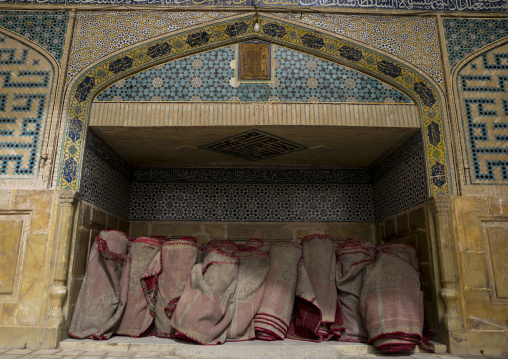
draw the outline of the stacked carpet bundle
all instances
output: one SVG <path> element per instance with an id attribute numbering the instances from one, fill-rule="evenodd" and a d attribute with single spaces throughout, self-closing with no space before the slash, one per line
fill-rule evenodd
<path id="1" fill-rule="evenodd" d="M 329 340 L 340 332 L 342 323 L 335 281 L 336 263 L 334 245 L 329 235 L 311 235 L 302 239 L 303 255 L 298 265 L 298 270 L 296 290 L 296 316 L 291 320 L 287 338 L 320 342 Z"/>
<path id="2" fill-rule="evenodd" d="M 336 247 L 336 259 L 337 263 L 336 276 L 336 282 L 341 308 L 341 312 L 344 323 L 344 330 L 340 337 L 340 341 L 353 342 L 368 342 L 368 335 L 359 311 L 358 302 L 363 283 L 363 269 L 372 263 L 375 255 L 375 245 L 371 242 L 367 240 L 355 239 L 348 239 Z"/>
<path id="3" fill-rule="evenodd" d="M 297 267 L 302 255 L 302 247 L 299 243 L 285 242 L 272 242 L 269 251 L 270 261 L 263 297 L 260 307 L 254 318 L 254 322 L 256 334 L 256 338 L 268 341 L 279 340 L 283 340 L 286 336 L 288 330 L 295 299 L 295 293 L 297 278 Z"/>
<path id="4" fill-rule="evenodd" d="M 423 304 L 423 293 L 420 289 L 420 275 L 417 269 L 418 264 L 416 251 L 414 247 L 402 244 L 379 245 L 376 249 L 376 259 L 373 265 L 367 267 L 364 277 L 364 282 L 359 301 L 359 307 L 364 323 L 369 335 L 369 342 L 384 353 L 388 353 L 413 350 L 416 344 L 427 350 L 433 351 L 433 347 L 422 337 L 424 321 Z"/>
<path id="5" fill-rule="evenodd" d="M 158 276 L 161 271 L 161 255 L 160 255 L 162 240 L 158 238 L 144 237 L 139 237 L 130 245 L 130 252 L 132 259 L 130 275 L 128 296 L 124 314 L 116 333 L 120 335 L 124 335 L 134 337 L 138 337 L 145 334 L 150 327 L 154 319 L 155 313 L 155 305 L 158 289 L 157 280 Z"/>
<path id="6" fill-rule="evenodd" d="M 232 320 L 232 316 L 230 303 L 234 295 L 238 279 L 239 265 L 239 257 L 216 248 L 207 248 L 203 262 L 195 265 L 182 295 L 174 312 L 172 320 L 172 326 L 177 332 L 175 337 L 197 342 L 203 344 L 223 344 L 226 339 L 226 332 Z"/>
<path id="7" fill-rule="evenodd" d="M 159 290 L 157 296 L 157 301 L 155 307 L 155 335 L 159 337 L 169 338 L 173 338 L 175 334 L 175 330 L 171 326 L 171 318 L 189 277 L 194 265 L 202 261 L 203 253 L 202 247 L 194 237 L 185 237 L 184 238 L 175 240 L 165 241 L 162 245 L 161 253 L 162 269 L 158 279 L 158 284 Z"/>
<path id="8" fill-rule="evenodd" d="M 91 249 L 83 282 L 75 307 L 69 330 L 69 335 L 81 339 L 90 337 L 97 340 L 108 339 L 113 335 L 121 319 L 127 299 L 131 260 L 131 255 L 127 253 L 131 238 L 122 232 L 110 230 L 100 232 Z"/>
<path id="9" fill-rule="evenodd" d="M 113 333 L 135 337 L 154 334 L 166 338 L 179 338 L 205 344 L 221 344 L 227 341 L 239 341 L 255 339 L 270 341 L 287 338 L 319 342 L 333 339 L 352 342 L 369 342 L 385 353 L 413 350 L 416 344 L 432 352 L 432 346 L 422 337 L 423 323 L 423 302 L 416 250 L 412 246 L 400 244 L 382 245 L 377 247 L 368 240 L 350 239 L 336 246 L 328 235 L 311 235 L 302 239 L 301 244 L 292 242 L 274 242 L 269 246 L 257 238 L 250 239 L 243 246 L 226 239 L 210 241 L 204 248 L 193 236 L 169 241 L 164 237 L 139 237 L 135 240 L 119 231 L 102 231 L 92 246 L 83 283 L 70 326 L 69 335 L 78 338 L 109 339 Z"/>

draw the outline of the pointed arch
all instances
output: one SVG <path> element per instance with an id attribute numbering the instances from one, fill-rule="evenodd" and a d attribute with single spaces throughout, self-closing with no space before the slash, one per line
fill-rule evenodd
<path id="1" fill-rule="evenodd" d="M 450 171 L 444 132 L 442 95 L 434 83 L 419 71 L 387 55 L 345 39 L 271 17 L 249 15 L 233 19 L 230 19 L 169 35 L 120 52 L 96 64 L 76 78 L 69 92 L 65 133 L 58 180 L 58 188 L 77 190 L 88 115 L 92 99 L 103 89 L 122 78 L 159 64 L 196 53 L 250 39 L 257 39 L 273 43 L 300 51 L 341 64 L 372 76 L 393 86 L 410 96 L 420 108 L 425 139 L 430 195 L 451 194 Z M 258 33 L 254 29 L 254 25 L 257 21 L 261 27 Z"/>

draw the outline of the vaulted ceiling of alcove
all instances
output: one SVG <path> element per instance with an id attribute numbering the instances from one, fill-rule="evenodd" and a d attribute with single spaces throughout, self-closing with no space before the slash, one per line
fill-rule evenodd
<path id="1" fill-rule="evenodd" d="M 306 148 L 294 152 L 277 155 L 269 158 L 252 161 L 239 157 L 208 150 L 200 147 L 252 130 L 252 127 L 160 127 L 156 128 L 138 127 L 90 127 L 93 131 L 101 137 L 117 152 L 134 167 L 169 167 L 173 165 L 226 163 L 240 164 L 242 163 L 324 165 L 366 168 L 396 148 L 418 130 L 414 128 L 348 127 L 299 127 L 291 126 L 281 127 L 259 126 L 254 128 Z"/>

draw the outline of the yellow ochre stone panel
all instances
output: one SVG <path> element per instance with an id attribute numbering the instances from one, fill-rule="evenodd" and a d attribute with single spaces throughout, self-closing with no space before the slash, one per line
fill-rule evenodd
<path id="1" fill-rule="evenodd" d="M 13 292 L 15 280 L 16 271 L 18 264 L 18 256 L 23 227 L 23 219 L 2 219 L 0 222 L 0 294 L 9 294 Z"/>
<path id="2" fill-rule="evenodd" d="M 487 228 L 487 232 L 490 255 L 491 266 L 494 279 L 494 283 L 496 294 L 498 298 L 508 298 L 508 260 L 507 262 L 508 254 L 508 226 L 500 227 L 493 227 Z"/>

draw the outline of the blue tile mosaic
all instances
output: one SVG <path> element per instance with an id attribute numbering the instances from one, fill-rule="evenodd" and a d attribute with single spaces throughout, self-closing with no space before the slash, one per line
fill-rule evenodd
<path id="1" fill-rule="evenodd" d="M 357 8 L 361 9 L 400 10 L 453 11 L 506 11 L 507 5 L 505 0 L 494 0 L 490 1 L 476 0 L 440 0 L 429 1 L 419 0 L 406 1 L 394 0 L 373 0 L 369 1 L 359 0 L 321 0 L 317 1 L 295 0 L 289 1 L 267 0 L 237 0 L 233 2 L 230 0 L 103 0 L 99 1 L 83 0 L 45 0 L 44 4 L 78 4 L 93 5 L 97 4 L 110 5 L 153 5 L 206 6 L 225 6 L 232 7 L 237 6 L 302 7 Z M 33 4 L 33 0 L 5 0 L 4 3 L 26 3 Z"/>
<path id="2" fill-rule="evenodd" d="M 52 64 L 38 52 L 26 46 L 15 39 L 0 32 L 0 170 L 0 178 L 5 179 L 17 178 L 22 179 L 33 178 L 37 176 L 41 154 L 42 143 L 54 74 Z"/>
<path id="3" fill-rule="evenodd" d="M 118 82 L 99 94 L 95 101 L 261 101 L 312 102 L 413 103 L 406 95 L 386 84 L 352 69 L 283 47 L 273 45 L 274 81 L 267 83 L 238 83 L 235 79 L 235 70 L 231 68 L 230 63 L 235 61 L 238 46 L 230 46 L 194 55 L 150 69 Z"/>
<path id="4" fill-rule="evenodd" d="M 508 36 L 508 19 L 464 19 L 448 18 L 443 20 L 443 24 L 445 32 L 446 44 L 451 71 L 464 58 L 481 48 L 501 38 Z"/>
<path id="5" fill-rule="evenodd" d="M 44 48 L 60 62 L 62 58 L 65 42 L 65 38 L 69 16 L 67 12 L 8 11 L 0 11 L 0 26 L 10 30 L 38 44 Z"/>
<path id="6" fill-rule="evenodd" d="M 129 216 L 133 169 L 102 140 L 96 136 L 93 132 L 88 131 L 82 171 L 82 182 L 80 188 L 83 200 L 93 204 L 117 215 L 127 220 Z"/>
<path id="7" fill-rule="evenodd" d="M 456 83 L 460 102 L 460 113 L 465 137 L 467 141 L 467 145 L 470 179 L 473 184 L 501 184 L 508 185 L 508 150 L 507 146 L 508 136 L 508 123 L 507 119 L 508 111 L 508 62 L 508 44 L 505 43 L 480 55 L 469 62 L 459 71 Z"/>
<path id="8" fill-rule="evenodd" d="M 286 185 L 272 184 L 220 184 L 134 183 L 133 187 L 130 216 L 134 220 L 148 220 L 235 221 L 369 221 L 374 220 L 371 185 L 302 185 L 290 184 Z"/>
<path id="9" fill-rule="evenodd" d="M 373 198 L 375 218 L 379 220 L 424 202 L 428 195 L 425 164 L 424 148 L 421 134 L 417 132 L 414 136 L 376 166 L 370 170 L 373 183 Z"/>

